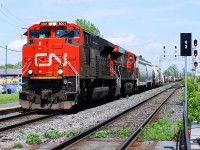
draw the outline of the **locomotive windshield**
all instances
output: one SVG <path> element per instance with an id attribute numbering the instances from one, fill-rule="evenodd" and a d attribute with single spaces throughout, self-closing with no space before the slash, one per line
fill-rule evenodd
<path id="1" fill-rule="evenodd" d="M 32 41 L 34 38 L 46 38 L 50 37 L 50 31 L 48 30 L 32 30 L 34 31 L 30 31 L 30 37 Z"/>
<path id="2" fill-rule="evenodd" d="M 80 37 L 80 33 L 79 30 L 56 30 L 56 37 L 59 38 L 79 38 Z"/>

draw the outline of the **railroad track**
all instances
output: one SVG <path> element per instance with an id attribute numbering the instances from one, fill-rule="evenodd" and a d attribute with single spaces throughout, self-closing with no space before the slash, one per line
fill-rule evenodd
<path id="1" fill-rule="evenodd" d="M 29 124 L 42 120 L 55 116 L 60 114 L 60 112 L 58 112 L 51 114 L 39 115 L 38 116 L 37 111 L 30 111 L 32 112 L 28 112 L 20 114 L 7 117 L 3 118 L 0 119 L 0 133 L 3 132 L 4 132 L 11 129 L 17 128 L 21 126 Z"/>
<path id="2" fill-rule="evenodd" d="M 28 112 L 20 113 L 18 114 L 6 117 L 0 118 L 0 123 L 4 121 L 13 119 L 16 118 L 14 119 L 18 118 L 32 114 L 33 114 L 38 111 L 30 111 Z"/>
<path id="3" fill-rule="evenodd" d="M 169 98 L 175 92 L 176 88 L 172 88 L 164 91 L 156 95 L 151 97 L 137 105 L 107 120 L 100 124 L 85 131 L 80 134 L 65 141 L 53 147 L 51 145 L 51 150 L 64 149 L 68 149 L 72 150 L 77 149 L 83 150 L 94 149 L 125 149 L 137 136 L 140 132 L 159 110 L 163 105 Z M 94 133 L 98 131 L 109 131 L 109 130 L 113 131 L 117 131 L 122 128 L 126 128 L 131 131 L 133 131 L 130 135 L 126 140 L 124 140 L 117 134 L 111 135 L 106 138 L 96 138 Z"/>

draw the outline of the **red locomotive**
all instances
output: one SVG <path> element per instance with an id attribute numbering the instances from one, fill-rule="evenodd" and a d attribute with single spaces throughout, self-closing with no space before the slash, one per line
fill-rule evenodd
<path id="1" fill-rule="evenodd" d="M 132 93 L 140 87 L 151 87 L 156 84 L 154 82 L 155 74 L 150 63 L 128 51 L 100 37 L 92 35 L 77 25 L 72 23 L 68 23 L 64 21 L 59 21 L 53 22 L 40 22 L 40 24 L 35 24 L 29 28 L 25 34 L 27 37 L 27 43 L 23 46 L 22 57 L 22 79 L 23 85 L 20 94 L 20 103 L 23 109 L 29 109 L 33 110 L 38 109 L 43 109 L 62 110 L 69 109 L 76 104 L 98 100 L 111 96 L 111 97 L 119 95 Z"/>

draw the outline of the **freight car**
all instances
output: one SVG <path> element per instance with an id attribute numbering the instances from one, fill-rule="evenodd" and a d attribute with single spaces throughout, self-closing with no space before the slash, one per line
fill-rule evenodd
<path id="1" fill-rule="evenodd" d="M 77 25 L 63 21 L 48 21 L 46 22 L 41 22 L 30 27 L 25 34 L 27 37 L 27 43 L 23 46 L 22 53 L 22 83 L 23 81 L 22 90 L 20 93 L 20 103 L 23 109 L 29 109 L 33 110 L 37 109 L 42 110 L 52 109 L 53 110 L 64 110 L 72 108 L 76 104 L 96 101 L 108 97 L 112 97 L 124 94 L 134 93 L 139 88 L 153 87 L 155 79 L 151 63 L 137 56 L 131 52 L 100 37 L 92 35 Z"/>

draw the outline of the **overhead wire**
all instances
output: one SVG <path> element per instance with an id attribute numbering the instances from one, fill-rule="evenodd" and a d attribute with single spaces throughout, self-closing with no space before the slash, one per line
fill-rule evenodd
<path id="1" fill-rule="evenodd" d="M 23 26 L 24 24 L 22 20 L 17 17 L 12 13 L 11 14 L 11 10 L 10 12 L 5 6 L 2 5 L 4 4 L 0 4 L 0 13 L 4 15 L 0 17 L 0 19 L 9 24 L 13 26 L 18 27 L 22 29 L 25 28 Z M 4 16 L 6 17 L 3 17 Z M 19 24 L 21 25 L 18 25 Z"/>
<path id="2" fill-rule="evenodd" d="M 0 19 L 9 24 L 16 27 L 22 28 L 22 27 L 12 23 L 12 22 L 9 21 L 1 17 L 0 18 Z"/>
<path id="3" fill-rule="evenodd" d="M 0 14 L 3 14 L 0 16 L 0 20 L 1 20 L 6 23 L 12 26 L 17 27 L 22 29 L 26 29 L 22 26 L 25 24 L 23 20 L 18 17 L 2 4 L 0 2 Z M 17 52 L 23 52 L 21 51 L 7 48 L 8 51 Z M 6 47 L 0 46 L 0 48 L 6 49 Z"/>
<path id="4" fill-rule="evenodd" d="M 28 24 L 23 21 L 25 20 L 22 20 L 22 19 L 18 17 L 7 8 L 2 4 L 1 3 L 1 7 L 5 10 L 12 16 L 13 16 L 13 18 L 21 24 L 24 23 L 22 24 L 26 23 L 24 24 Z"/>
<path id="5" fill-rule="evenodd" d="M 7 48 L 8 51 L 18 52 L 22 52 L 23 51 L 15 50 Z M 6 47 L 0 46 L 1 48 L 6 49 Z"/>

